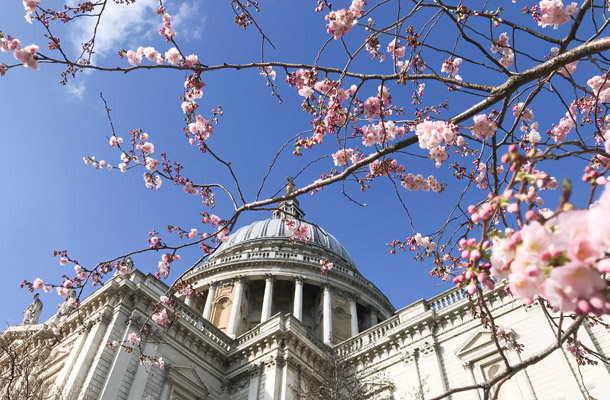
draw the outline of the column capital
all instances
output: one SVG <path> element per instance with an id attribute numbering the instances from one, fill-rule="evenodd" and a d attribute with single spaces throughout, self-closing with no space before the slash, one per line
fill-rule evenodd
<path id="1" fill-rule="evenodd" d="M 466 370 L 472 370 L 473 368 L 473 362 L 471 361 L 463 361 L 462 363 L 462 367 Z"/>
<path id="2" fill-rule="evenodd" d="M 275 282 L 276 278 L 276 276 L 272 274 L 267 273 L 266 275 L 265 273 L 265 279 L 266 281 L 270 280 L 271 282 Z"/>
<path id="3" fill-rule="evenodd" d="M 210 289 L 215 288 L 213 289 L 217 289 L 220 285 L 220 282 L 218 281 L 212 281 L 208 283 Z"/>
<path id="4" fill-rule="evenodd" d="M 348 301 L 354 302 L 358 302 L 357 301 L 359 297 L 356 294 L 352 293 L 346 293 L 345 297 L 346 297 Z"/>
<path id="5" fill-rule="evenodd" d="M 295 283 L 301 284 L 301 286 L 304 282 L 304 278 L 301 276 L 297 276 L 293 279 L 295 279 Z"/>
<path id="6" fill-rule="evenodd" d="M 246 280 L 244 276 L 240 275 L 238 275 L 232 279 L 232 283 L 235 284 L 243 284 L 245 281 Z"/>

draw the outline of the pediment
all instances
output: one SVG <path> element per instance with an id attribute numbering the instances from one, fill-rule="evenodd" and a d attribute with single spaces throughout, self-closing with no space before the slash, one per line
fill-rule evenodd
<path id="1" fill-rule="evenodd" d="M 483 329 L 479 329 L 470 336 L 458 349 L 455 353 L 457 357 L 463 360 L 473 361 L 497 350 L 496 349 L 492 339 L 491 331 Z"/>
<path id="2" fill-rule="evenodd" d="M 205 384 L 197 372 L 192 368 L 184 366 L 177 366 L 173 365 L 168 368 L 167 376 L 169 380 L 183 389 L 187 389 L 191 392 L 201 396 L 203 398 L 209 394 L 209 391 Z"/>

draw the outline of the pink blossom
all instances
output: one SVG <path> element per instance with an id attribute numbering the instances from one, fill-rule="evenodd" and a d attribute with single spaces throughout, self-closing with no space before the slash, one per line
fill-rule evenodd
<path id="1" fill-rule="evenodd" d="M 485 114 L 480 114 L 473 117 L 474 123 L 471 127 L 472 132 L 474 136 L 481 137 L 484 139 L 488 138 L 494 135 L 497 129 L 496 123 L 492 120 Z"/>
<path id="2" fill-rule="evenodd" d="M 337 11 L 332 11 L 324 18 L 330 22 L 326 25 L 327 29 L 327 32 L 333 35 L 334 39 L 336 40 L 340 38 L 351 30 L 352 26 L 354 26 L 357 22 L 354 15 L 352 11 L 344 9 L 341 9 Z"/>
<path id="3" fill-rule="evenodd" d="M 577 301 L 582 298 L 587 299 L 591 297 L 595 294 L 599 294 L 606 285 L 604 281 L 596 270 L 585 264 L 577 262 L 571 262 L 563 266 L 553 268 L 544 286 L 544 294 L 547 300 L 554 306 L 563 311 L 572 312 L 577 310 Z"/>
<path id="4" fill-rule="evenodd" d="M 153 321 L 160 325 L 166 325 L 164 324 L 168 322 L 168 316 L 167 312 L 165 308 L 163 308 L 163 309 L 152 315 L 151 318 Z"/>
<path id="5" fill-rule="evenodd" d="M 145 155 L 149 155 L 153 153 L 154 153 L 154 146 L 153 144 L 149 142 L 145 142 L 139 146 L 139 148 Z"/>
<path id="6" fill-rule="evenodd" d="M 541 0 L 539 3 L 539 9 L 541 16 L 540 20 L 538 21 L 538 25 L 544 28 L 553 25 L 556 30 L 560 24 L 564 24 L 570 21 L 570 16 L 574 14 L 579 10 L 576 2 L 572 2 L 564 8 L 563 2 L 560 0 Z"/>
<path id="7" fill-rule="evenodd" d="M 191 54 L 185 58 L 185 65 L 189 68 L 191 68 L 198 63 L 199 63 L 198 56 L 193 54 Z"/>
<path id="8" fill-rule="evenodd" d="M 198 230 L 194 228 L 186 235 L 188 237 L 186 238 L 192 239 L 196 236 L 198 235 Z"/>
<path id="9" fill-rule="evenodd" d="M 302 240 L 306 240 L 309 234 L 308 224 L 304 223 L 297 224 L 295 220 L 290 220 L 285 222 L 286 227 L 288 231 L 292 233 L 293 238 Z"/>
<path id="10" fill-rule="evenodd" d="M 137 346 L 140 344 L 141 340 L 140 336 L 136 333 L 133 332 L 128 335 L 127 342 L 128 342 L 136 346 Z"/>
<path id="11" fill-rule="evenodd" d="M 213 127 L 210 121 L 204 119 L 201 115 L 197 115 L 195 122 L 188 124 L 189 133 L 196 134 L 198 139 L 208 139 L 211 134 L 213 134 Z"/>
<path id="12" fill-rule="evenodd" d="M 163 63 L 163 58 L 159 52 L 154 49 L 155 48 L 148 46 L 150 47 L 140 48 L 138 49 L 138 53 L 140 53 L 140 49 L 142 49 L 141 53 L 144 56 L 150 61 L 155 62 L 159 65 Z"/>
<path id="13" fill-rule="evenodd" d="M 430 149 L 437 148 L 441 143 L 452 144 L 456 138 L 457 126 L 443 121 L 436 121 L 434 122 L 427 120 L 418 124 L 415 128 L 415 133 L 418 137 L 419 145 L 421 149 Z"/>
<path id="14" fill-rule="evenodd" d="M 405 46 L 401 46 L 401 41 L 395 38 L 388 44 L 387 48 L 387 52 L 391 54 L 393 58 L 400 58 L 404 57 L 406 48 Z"/>
<path id="15" fill-rule="evenodd" d="M 25 9 L 28 13 L 33 13 L 36 11 L 36 7 L 40 4 L 40 0 L 23 0 L 23 4 Z"/>
<path id="16" fill-rule="evenodd" d="M 303 97 L 307 98 L 311 97 L 313 93 L 313 89 L 311 87 L 307 86 L 304 86 L 298 90 L 299 95 L 303 96 Z"/>
<path id="17" fill-rule="evenodd" d="M 334 164 L 337 166 L 346 165 L 351 157 L 353 156 L 354 150 L 352 149 L 342 149 L 331 155 L 332 156 L 334 160 Z"/>
<path id="18" fill-rule="evenodd" d="M 196 195 L 198 194 L 198 190 L 193 186 L 192 182 L 188 181 L 187 180 L 184 184 L 183 191 L 190 194 Z"/>
<path id="19" fill-rule="evenodd" d="M 182 57 L 178 50 L 174 47 L 166 52 L 165 55 L 165 60 L 169 63 L 173 65 L 178 65 L 183 58 Z"/>
<path id="20" fill-rule="evenodd" d="M 127 54 L 127 58 L 130 65 L 135 66 L 138 64 L 140 64 L 142 61 L 142 55 L 141 55 L 137 53 L 132 50 L 128 50 L 126 56 Z"/>
<path id="21" fill-rule="evenodd" d="M 111 147 L 116 147 L 123 142 L 123 139 L 121 137 L 117 137 L 113 135 L 109 140 L 109 143 Z"/>
<path id="22" fill-rule="evenodd" d="M 32 287 L 35 289 L 42 289 L 44 286 L 44 282 L 39 278 L 38 278 L 33 282 Z"/>
<path id="23" fill-rule="evenodd" d="M 64 266 L 68 264 L 69 261 L 68 258 L 64 257 L 60 257 L 59 261 L 60 265 Z"/>
<path id="24" fill-rule="evenodd" d="M 157 171 L 158 166 L 159 162 L 156 160 L 150 157 L 149 156 L 146 160 L 146 167 L 149 171 L 153 172 Z"/>
<path id="25" fill-rule="evenodd" d="M 514 54 L 508 43 L 509 38 L 506 32 L 503 32 L 496 41 L 494 41 L 491 48 L 491 52 L 494 54 L 501 53 L 500 64 L 507 68 L 513 64 Z"/>
<path id="26" fill-rule="evenodd" d="M 363 7 L 367 5 L 366 1 L 362 0 L 352 0 L 352 3 L 350 7 L 349 6 L 349 11 L 353 13 L 355 17 L 361 17 L 364 13 Z"/>
<path id="27" fill-rule="evenodd" d="M 524 108 L 524 104 L 525 103 L 521 102 L 516 104 L 513 107 L 513 114 L 515 118 L 519 117 L 525 121 L 529 121 L 533 120 L 534 116 L 533 111 L 527 108 Z"/>
<path id="28" fill-rule="evenodd" d="M 39 48 L 37 45 L 30 45 L 24 48 L 18 48 L 14 50 L 14 57 L 20 61 L 21 61 L 25 68 L 31 68 L 34 70 L 38 70 L 37 52 Z"/>
<path id="29" fill-rule="evenodd" d="M 165 262 L 161 260 L 161 261 L 158 262 L 158 270 L 155 274 L 155 275 L 159 280 L 162 276 L 166 280 L 169 275 L 170 271 L 170 267 L 169 263 Z"/>
<path id="30" fill-rule="evenodd" d="M 408 190 L 413 191 L 417 191 L 420 189 L 427 192 L 427 191 L 431 190 L 434 192 L 440 192 L 442 188 L 441 184 L 431 175 L 425 180 L 421 174 L 416 175 L 410 174 L 403 174 L 401 177 L 401 186 Z"/>
<path id="31" fill-rule="evenodd" d="M 451 75 L 450 76 L 458 78 L 459 67 L 463 60 L 463 59 L 458 57 L 455 60 L 451 58 L 446 59 L 443 64 L 441 68 L 441 72 L 447 73 Z"/>
<path id="32" fill-rule="evenodd" d="M 379 115 L 382 109 L 382 105 L 381 100 L 377 97 L 369 97 L 364 103 L 363 107 L 364 116 L 371 122 L 375 116 Z"/>
<path id="33" fill-rule="evenodd" d="M 435 161 L 435 165 L 437 168 L 441 166 L 442 163 L 448 159 L 448 155 L 446 152 L 445 147 L 441 146 L 436 147 L 429 150 L 430 158 Z"/>

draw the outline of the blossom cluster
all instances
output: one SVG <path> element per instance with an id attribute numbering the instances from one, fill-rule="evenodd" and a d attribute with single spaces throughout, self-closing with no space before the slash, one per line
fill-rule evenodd
<path id="1" fill-rule="evenodd" d="M 406 132 L 406 126 L 398 126 L 392 121 L 386 121 L 375 124 L 363 126 L 360 130 L 362 133 L 362 144 L 368 147 L 375 145 L 379 145 L 383 146 L 387 145 L 389 141 L 394 141 L 397 137 L 401 139 Z"/>
<path id="2" fill-rule="evenodd" d="M 337 11 L 332 11 L 324 17 L 328 22 L 326 27 L 328 33 L 332 34 L 335 40 L 339 39 L 350 31 L 352 27 L 358 23 L 357 18 L 363 15 L 364 11 L 363 9 L 367 2 L 363 0 L 353 0 L 349 9 L 341 9 Z"/>
<path id="3" fill-rule="evenodd" d="M 553 26 L 555 30 L 560 25 L 570 22 L 571 15 L 575 14 L 579 9 L 576 2 L 573 2 L 565 6 L 561 0 L 541 0 L 539 3 L 539 8 L 540 16 L 538 19 L 538 25 L 544 28 L 548 26 Z"/>
<path id="4" fill-rule="evenodd" d="M 512 65 L 514 61 L 514 55 L 513 51 L 508 43 L 509 38 L 506 32 L 503 32 L 496 41 L 494 41 L 491 48 L 491 53 L 496 54 L 501 53 L 500 64 L 506 68 Z"/>
<path id="5" fill-rule="evenodd" d="M 441 72 L 446 73 L 448 73 L 450 76 L 455 78 L 459 80 L 463 79 L 458 75 L 459 69 L 460 64 L 464 61 L 463 60 L 462 58 L 456 57 L 458 58 L 452 59 L 454 58 L 449 58 L 445 60 L 441 68 Z"/>
<path id="6" fill-rule="evenodd" d="M 27 68 L 31 68 L 34 70 L 39 70 L 37 52 L 39 48 L 38 46 L 33 44 L 22 48 L 19 40 L 10 36 L 4 37 L 2 32 L 0 30 L 0 51 L 4 52 L 13 51 L 14 58 L 18 60 Z M 2 68 L 0 73 L 4 74 L 4 68 Z"/>
<path id="7" fill-rule="evenodd" d="M 286 228 L 292 235 L 291 240 L 295 240 L 308 241 L 309 235 L 309 225 L 303 222 L 297 224 L 297 221 L 291 219 L 284 221 Z"/>
<path id="8" fill-rule="evenodd" d="M 421 190 L 426 191 L 440 192 L 443 190 L 443 186 L 431 175 L 425 178 L 420 174 L 416 175 L 410 174 L 403 174 L 401 178 L 401 185 L 406 189 L 412 191 L 416 191 Z"/>
<path id="9" fill-rule="evenodd" d="M 606 187 L 599 201 L 587 210 L 567 210 L 545 221 L 533 220 L 519 231 L 515 232 L 508 231 L 493 241 L 491 262 L 493 276 L 499 279 L 507 278 L 511 292 L 528 305 L 537 296 L 543 297 L 554 307 L 566 312 L 605 314 L 610 312 L 610 304 L 605 297 L 608 291 L 608 285 L 602 276 L 610 271 L 610 259 L 607 255 L 610 251 L 610 224 L 606 221 L 610 212 L 610 190 Z"/>

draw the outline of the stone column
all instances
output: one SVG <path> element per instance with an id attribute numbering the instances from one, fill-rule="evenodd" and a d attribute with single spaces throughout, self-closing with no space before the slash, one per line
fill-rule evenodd
<path id="1" fill-rule="evenodd" d="M 356 298 L 352 295 L 349 300 L 350 304 L 351 324 L 351 337 L 355 336 L 359 333 L 358 326 L 358 322 L 357 307 Z"/>
<path id="2" fill-rule="evenodd" d="M 331 288 L 329 285 L 325 285 L 323 289 L 323 342 L 328 345 L 332 345 L 332 299 Z"/>
<path id="3" fill-rule="evenodd" d="M 194 308 L 194 305 L 196 296 L 192 295 L 186 295 L 185 298 L 185 304 L 190 307 L 193 308 Z"/>
<path id="4" fill-rule="evenodd" d="M 471 361 L 467 361 L 462 363 L 462 365 L 465 371 L 467 372 L 469 379 L 471 385 L 475 385 L 477 384 L 473 368 L 473 364 Z M 472 393 L 476 393 L 476 399 L 479 400 L 481 399 L 481 389 L 477 389 L 475 390 L 471 390 L 465 393 L 471 394 Z M 475 398 L 474 395 L 473 398 Z"/>
<path id="5" fill-rule="evenodd" d="M 243 295 L 244 287 L 244 277 L 238 277 L 234 283 L 235 287 L 235 292 L 233 297 L 233 301 L 231 310 L 230 317 L 227 329 L 227 335 L 233 338 L 235 338 L 237 330 L 237 326 L 240 318 L 240 312 Z"/>
<path id="6" fill-rule="evenodd" d="M 213 303 L 215 296 L 217 286 L 217 282 L 211 282 L 209 288 L 203 313 L 202 317 L 209 321 L 210 317 Z"/>
<path id="7" fill-rule="evenodd" d="M 261 314 L 261 322 L 266 321 L 271 316 L 273 300 L 273 288 L 275 277 L 269 274 L 265 274 L 265 286 L 263 302 Z"/>
<path id="8" fill-rule="evenodd" d="M 378 320 L 376 310 L 374 307 L 371 307 L 370 311 L 370 315 L 371 327 L 376 325 L 378 324 Z"/>
<path id="9" fill-rule="evenodd" d="M 536 400 L 536 396 L 533 389 L 531 382 L 527 374 L 526 369 L 522 369 L 522 370 L 516 373 L 514 377 L 518 387 L 523 400 Z M 505 353 L 511 365 L 516 365 L 522 361 L 520 357 L 518 352 L 511 350 L 506 350 Z"/>
<path id="10" fill-rule="evenodd" d="M 303 287 L 303 277 L 295 277 L 295 288 L 294 299 L 293 314 L 298 320 L 302 321 Z"/>

